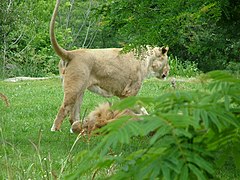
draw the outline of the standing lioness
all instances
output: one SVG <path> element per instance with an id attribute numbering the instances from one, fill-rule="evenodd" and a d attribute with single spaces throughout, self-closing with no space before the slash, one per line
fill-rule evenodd
<path id="1" fill-rule="evenodd" d="M 71 124 L 79 119 L 79 113 L 85 89 L 87 89 L 91 91 L 107 97 L 112 96 L 117 96 L 121 98 L 136 95 L 140 89 L 144 78 L 149 74 L 153 74 L 157 77 L 162 78 L 167 76 L 169 68 L 167 52 L 168 52 L 168 48 L 161 48 L 157 47 L 153 48 L 148 47 L 148 50 L 145 50 L 141 56 L 135 56 L 134 52 L 124 54 L 121 52 L 122 48 L 96 49 L 82 49 L 67 51 L 60 46 L 55 38 L 54 29 L 55 20 L 60 2 L 60 0 L 57 0 L 50 24 L 50 38 L 54 50 L 61 59 L 64 70 L 64 79 L 63 83 L 64 91 L 64 99 L 51 129 L 53 131 L 59 130 L 62 123 L 65 117 L 70 113 L 70 122 Z"/>

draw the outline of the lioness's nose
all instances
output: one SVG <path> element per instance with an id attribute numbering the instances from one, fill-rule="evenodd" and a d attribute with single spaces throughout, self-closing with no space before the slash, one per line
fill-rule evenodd
<path id="1" fill-rule="evenodd" d="M 164 74 L 162 74 L 162 78 L 165 78 L 167 76 Z"/>

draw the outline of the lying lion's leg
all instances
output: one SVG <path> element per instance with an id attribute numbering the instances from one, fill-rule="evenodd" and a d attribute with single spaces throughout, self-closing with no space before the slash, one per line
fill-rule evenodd
<path id="1" fill-rule="evenodd" d="M 141 114 L 139 115 L 149 115 L 149 114 L 145 108 L 143 107 L 141 107 L 140 110 Z"/>
<path id="2" fill-rule="evenodd" d="M 99 122 L 98 121 L 96 122 L 94 128 L 93 126 L 92 131 L 96 129 L 100 128 L 106 125 L 111 122 L 115 121 L 117 118 L 112 119 Z"/>
<path id="3" fill-rule="evenodd" d="M 131 110 L 137 115 L 149 115 L 147 111 L 144 107 L 139 105 L 135 105 Z"/>

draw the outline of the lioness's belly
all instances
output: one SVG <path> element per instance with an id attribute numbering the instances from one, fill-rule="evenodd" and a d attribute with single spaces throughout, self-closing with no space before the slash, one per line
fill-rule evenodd
<path id="1" fill-rule="evenodd" d="M 111 97 L 115 95 L 113 94 L 112 93 L 105 90 L 96 85 L 91 85 L 93 86 L 88 87 L 88 90 L 95 93 L 100 95 L 104 97 Z"/>
<path id="2" fill-rule="evenodd" d="M 123 98 L 131 96 L 135 96 L 138 92 L 141 86 L 141 82 L 140 84 L 138 83 L 133 84 L 135 85 L 129 84 L 127 84 L 125 88 L 123 90 L 119 91 L 111 92 L 102 88 L 97 85 L 93 85 L 89 87 L 88 86 L 88 90 L 95 93 L 100 95 L 104 97 L 108 97 L 117 96 L 120 98 Z"/>

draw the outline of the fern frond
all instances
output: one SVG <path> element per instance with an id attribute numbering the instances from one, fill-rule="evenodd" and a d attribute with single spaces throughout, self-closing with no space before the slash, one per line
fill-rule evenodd
<path id="1" fill-rule="evenodd" d="M 97 131 L 98 132 L 100 132 L 100 134 L 106 134 L 106 135 L 95 149 L 96 151 L 101 150 L 101 154 L 106 154 L 110 148 L 114 148 L 116 147 L 118 143 L 124 144 L 128 144 L 133 136 L 142 136 L 144 133 L 141 128 L 142 126 L 138 123 L 140 122 L 129 119 L 132 117 L 124 116 L 126 117 L 122 117 L 117 120 L 110 123 Z"/>
<path id="2" fill-rule="evenodd" d="M 139 121 L 133 121 L 128 117 L 124 117 L 109 124 L 99 130 L 104 135 L 101 141 L 97 146 L 87 153 L 80 153 L 79 158 L 79 169 L 75 174 L 81 175 L 101 169 L 108 168 L 113 164 L 117 167 L 114 174 L 108 176 L 109 178 L 118 179 L 202 179 L 208 179 L 209 175 L 214 175 L 213 153 L 220 148 L 227 148 L 230 142 L 232 143 L 235 161 L 236 166 L 240 167 L 240 156 L 238 152 L 240 139 L 239 131 L 240 127 L 240 80 L 233 77 L 225 72 L 215 71 L 207 74 L 204 78 L 210 80 L 210 85 L 204 89 L 193 91 L 177 91 L 164 94 L 158 97 L 151 98 L 141 97 L 133 97 L 125 99 L 113 107 L 123 109 L 132 107 L 136 104 L 151 106 L 151 110 L 150 115 L 141 117 Z M 136 151 L 131 152 L 126 156 L 114 156 L 108 155 L 109 149 L 116 150 L 124 144 L 131 145 L 133 137 L 142 138 L 148 136 L 147 146 Z"/>
<path id="3" fill-rule="evenodd" d="M 216 148 L 220 148 L 226 145 L 230 142 L 235 143 L 239 143 L 240 141 L 240 128 L 236 128 L 230 127 L 232 128 L 227 129 L 219 134 L 217 135 L 219 136 L 213 136 L 213 138 L 209 139 L 208 145 L 208 149 L 213 150 L 218 149 Z M 209 133 L 211 133 L 210 131 Z"/>

